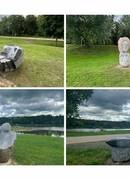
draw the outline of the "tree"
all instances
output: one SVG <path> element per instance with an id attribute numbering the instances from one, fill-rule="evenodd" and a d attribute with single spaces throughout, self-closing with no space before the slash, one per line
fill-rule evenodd
<path id="1" fill-rule="evenodd" d="M 113 16 L 101 15 L 79 15 L 75 16 L 68 16 L 67 19 L 67 41 L 72 43 L 76 43 L 81 45 L 90 46 L 96 44 L 106 44 L 110 42 L 111 42 L 111 32 L 113 21 Z"/>
<path id="2" fill-rule="evenodd" d="M 111 36 L 112 44 L 118 45 L 117 44 L 118 40 L 120 37 L 120 31 L 121 33 L 120 27 L 120 23 L 116 21 L 113 23 L 113 24 Z"/>
<path id="3" fill-rule="evenodd" d="M 27 15 L 25 21 L 25 27 L 26 25 L 25 29 L 25 33 L 28 35 L 35 35 L 37 32 L 37 20 L 36 16 L 32 15 Z"/>
<path id="4" fill-rule="evenodd" d="M 83 102 L 88 100 L 91 96 L 93 92 L 92 90 L 67 90 L 67 118 L 75 118 L 79 117 L 79 105 L 83 103 Z"/>
<path id="5" fill-rule="evenodd" d="M 37 18 L 38 34 L 40 36 L 46 37 L 45 36 L 44 26 L 44 22 L 45 16 L 43 15 L 39 15 Z"/>
<path id="6" fill-rule="evenodd" d="M 0 35 L 3 35 L 8 36 L 6 35 L 13 36 L 36 36 L 34 35 L 51 38 L 55 38 L 57 43 L 58 39 L 59 38 L 63 38 L 64 36 L 64 16 L 62 15 L 38 15 L 40 16 L 29 15 L 25 17 L 20 15 L 13 15 L 9 16 L 0 16 Z"/>
<path id="7" fill-rule="evenodd" d="M 121 36 L 126 36 L 130 38 L 130 16 L 129 15 L 126 15 L 122 16 L 120 23 L 120 36 L 123 37 Z"/>
<path id="8" fill-rule="evenodd" d="M 41 22 L 43 30 L 46 37 L 49 37 L 56 38 L 56 46 L 57 44 L 58 38 L 63 38 L 64 36 L 64 16 L 62 15 L 45 15 L 42 24 Z"/>
<path id="9" fill-rule="evenodd" d="M 19 15 L 12 15 L 8 17 L 8 27 L 7 27 L 9 31 L 10 31 L 12 36 L 20 36 L 24 34 L 25 30 L 25 18 L 23 16 Z"/>
<path id="10" fill-rule="evenodd" d="M 7 16 L 6 16 L 2 17 L 2 18 L 0 22 L 0 35 L 11 35 L 10 23 Z"/>

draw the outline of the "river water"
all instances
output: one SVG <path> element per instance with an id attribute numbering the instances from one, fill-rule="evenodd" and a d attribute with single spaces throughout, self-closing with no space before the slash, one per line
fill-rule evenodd
<path id="1" fill-rule="evenodd" d="M 116 131 L 121 130 L 119 131 L 124 130 L 130 130 L 130 129 L 102 129 L 96 128 L 94 129 L 82 128 L 81 129 L 79 128 L 75 129 L 67 129 L 67 131 L 81 132 L 99 132 L 104 130 L 105 131 Z"/>

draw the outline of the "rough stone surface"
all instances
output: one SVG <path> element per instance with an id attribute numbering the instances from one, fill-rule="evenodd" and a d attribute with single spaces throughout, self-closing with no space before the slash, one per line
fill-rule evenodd
<path id="1" fill-rule="evenodd" d="M 126 67 L 130 66 L 130 57 L 129 53 L 125 53 L 123 52 L 119 54 L 119 63 L 121 66 Z"/>
<path id="2" fill-rule="evenodd" d="M 125 161 L 123 162 L 128 161 L 130 160 L 130 148 L 114 148 L 113 146 L 112 151 L 112 160 L 116 162 L 122 162 Z"/>
<path id="3" fill-rule="evenodd" d="M 11 152 L 11 149 L 9 147 L 8 149 L 2 150 L 0 150 L 0 163 L 4 163 L 9 161 L 8 160 L 10 159 Z"/>
<path id="4" fill-rule="evenodd" d="M 112 160 L 115 162 L 122 162 L 129 161 L 130 159 L 130 137 L 122 137 L 124 138 L 113 139 L 109 141 L 105 142 L 111 147 L 112 151 Z"/>
<path id="5" fill-rule="evenodd" d="M 16 139 L 16 133 L 12 131 L 11 132 L 11 127 L 9 123 L 5 123 L 1 126 L 0 127 L 0 163 L 3 163 L 8 162 L 9 158 L 10 159 L 11 154 L 11 150 L 13 146 Z"/>
<path id="6" fill-rule="evenodd" d="M 118 48 L 120 53 L 124 52 L 128 52 L 130 48 L 130 41 L 128 37 L 121 37 L 123 38 L 119 38 L 118 43 Z"/>
<path id="7" fill-rule="evenodd" d="M 130 66 L 130 54 L 128 52 L 130 48 L 130 42 L 129 38 L 125 37 L 121 38 L 118 40 L 118 48 L 120 53 L 119 56 L 119 64 L 124 67 L 126 67 Z"/>
<path id="8" fill-rule="evenodd" d="M 130 161 L 116 162 L 115 162 L 110 158 L 109 158 L 106 163 L 106 165 L 130 165 Z"/>
<path id="9" fill-rule="evenodd" d="M 121 138 L 117 138 L 107 141 L 107 144 L 111 146 L 111 147 L 124 148 L 130 148 L 130 137 L 119 137 Z"/>

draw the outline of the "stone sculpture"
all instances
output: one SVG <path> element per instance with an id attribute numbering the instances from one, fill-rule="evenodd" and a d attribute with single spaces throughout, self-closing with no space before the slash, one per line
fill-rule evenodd
<path id="1" fill-rule="evenodd" d="M 119 39 L 118 42 L 118 48 L 120 53 L 119 56 L 119 64 L 123 67 L 128 67 L 130 64 L 130 55 L 128 51 L 129 51 L 130 47 L 130 41 L 128 37 L 123 37 Z"/>
<path id="2" fill-rule="evenodd" d="M 11 155 L 11 151 L 13 146 L 16 139 L 16 133 L 12 131 L 11 132 L 11 127 L 9 123 L 4 123 L 4 125 L 3 123 L 1 127 L 0 125 L 0 163 L 5 163 L 9 161 Z"/>
<path id="3" fill-rule="evenodd" d="M 6 45 L 5 47 L 4 45 L 2 52 L 0 52 L 0 71 L 2 72 L 6 72 L 13 71 L 18 68 L 20 67 L 24 60 L 24 53 L 22 48 L 18 46 L 12 45 Z"/>
<path id="4" fill-rule="evenodd" d="M 110 140 L 106 142 L 111 148 L 112 150 L 112 160 L 115 162 L 122 162 L 129 161 L 130 159 L 130 137 L 122 137 L 124 138 L 119 138 Z"/>

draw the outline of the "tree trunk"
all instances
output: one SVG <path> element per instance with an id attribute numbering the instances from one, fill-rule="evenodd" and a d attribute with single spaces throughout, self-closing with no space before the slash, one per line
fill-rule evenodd
<path id="1" fill-rule="evenodd" d="M 57 48 L 58 39 L 57 37 L 56 40 L 56 46 Z"/>

